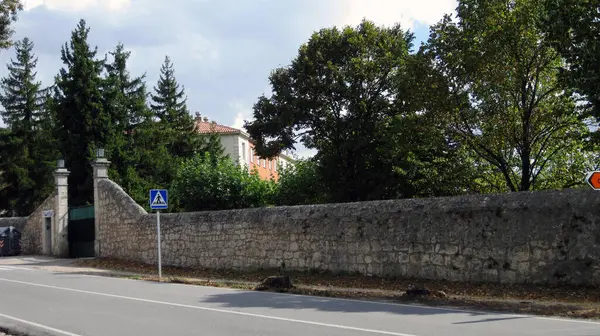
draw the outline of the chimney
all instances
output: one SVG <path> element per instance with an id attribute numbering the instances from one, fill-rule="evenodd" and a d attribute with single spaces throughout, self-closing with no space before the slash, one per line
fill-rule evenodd
<path id="1" fill-rule="evenodd" d="M 197 121 L 201 121 L 201 113 L 197 111 L 196 113 L 195 111 L 195 120 Z"/>
<path id="2" fill-rule="evenodd" d="M 203 120 L 204 122 L 208 122 L 209 120 L 209 118 L 208 117 L 204 117 Z"/>

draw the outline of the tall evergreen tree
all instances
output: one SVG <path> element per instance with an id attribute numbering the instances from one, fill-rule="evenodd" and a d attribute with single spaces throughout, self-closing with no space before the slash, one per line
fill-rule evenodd
<path id="1" fill-rule="evenodd" d="M 8 182 L 5 172 L 4 174 L 4 170 L 7 167 L 1 163 L 9 162 L 10 159 L 7 154 L 5 145 L 4 140 L 6 139 L 6 135 L 10 132 L 8 129 L 0 127 L 0 194 L 3 197 L 0 197 L 0 217 L 8 215 L 10 216 L 12 214 L 8 213 L 10 207 L 9 203 L 10 199 L 8 197 L 4 197 L 5 191 L 9 185 L 8 186 Z"/>
<path id="2" fill-rule="evenodd" d="M 165 60 L 160 70 L 160 77 L 156 87 L 154 88 L 155 92 L 151 97 L 152 101 L 151 106 L 156 116 L 161 121 L 170 124 L 178 123 L 185 120 L 188 114 L 184 87 L 180 87 L 175 77 L 175 72 L 173 64 L 169 56 L 165 56 Z"/>
<path id="3" fill-rule="evenodd" d="M 4 108 L 2 112 L 2 117 L 4 121 L 13 131 L 22 130 L 31 130 L 35 128 L 44 103 L 44 97 L 41 82 L 34 81 L 37 74 L 35 70 L 38 61 L 33 52 L 34 43 L 26 37 L 22 40 L 17 42 L 15 46 L 16 54 L 16 60 L 12 60 L 7 66 L 8 72 L 8 76 L 4 78 L 0 81 L 0 85 L 3 91 L 0 95 L 0 102 Z"/>
<path id="4" fill-rule="evenodd" d="M 159 122 L 159 128 L 167 140 L 166 145 L 170 154 L 177 158 L 191 157 L 197 150 L 201 139 L 196 130 L 195 122 L 187 108 L 184 87 L 181 87 L 176 80 L 174 67 L 169 56 L 166 56 L 163 64 L 160 70 L 160 77 L 158 82 L 151 97 L 151 107 L 155 116 Z"/>
<path id="5" fill-rule="evenodd" d="M 86 25 L 85 20 L 81 20 L 71 35 L 70 43 L 65 43 L 61 51 L 61 59 L 65 66 L 55 78 L 54 105 L 56 109 L 57 125 L 56 133 L 67 167 L 71 172 L 69 180 L 69 194 L 71 206 L 90 204 L 93 200 L 93 185 L 92 172 L 90 163 L 95 158 L 95 149 L 106 145 L 111 135 L 111 116 L 104 110 L 102 86 L 104 81 L 101 75 L 104 68 L 105 60 L 96 60 L 97 48 L 92 49 L 88 42 L 89 29 Z"/>
<path id="6" fill-rule="evenodd" d="M 0 193 L 1 198 L 8 200 L 7 208 L 12 215 L 29 215 L 50 193 L 52 186 L 51 174 L 57 154 L 52 145 L 52 139 L 50 131 L 50 116 L 46 108 L 46 90 L 41 88 L 41 83 L 35 80 L 37 59 L 33 53 L 34 43 L 26 37 L 16 43 L 16 60 L 12 60 L 7 66 L 8 70 L 8 76 L 0 80 L 0 102 L 4 108 L 2 115 L 3 119 L 8 126 L 8 130 L 2 133 L 0 141 L 0 149 L 3 153 L 1 170 L 6 184 Z"/>
<path id="7" fill-rule="evenodd" d="M 138 202 L 143 202 L 147 197 L 147 189 L 151 187 L 154 176 L 153 172 L 157 163 L 161 159 L 157 154 L 152 142 L 155 122 L 152 118 L 152 113 L 146 104 L 147 88 L 144 81 L 145 75 L 138 77 L 132 77 L 127 68 L 127 63 L 130 54 L 120 42 L 110 54 L 113 62 L 106 64 L 107 78 L 104 88 L 105 110 L 109 112 L 113 121 L 113 134 L 111 143 L 108 147 L 109 157 L 111 161 L 111 177 L 116 181 Z"/>

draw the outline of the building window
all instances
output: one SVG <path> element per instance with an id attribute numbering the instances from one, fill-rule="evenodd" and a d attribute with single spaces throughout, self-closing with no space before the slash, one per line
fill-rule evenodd
<path id="1" fill-rule="evenodd" d="M 250 148 L 250 162 L 254 162 L 254 152 L 252 148 Z"/>
<path id="2" fill-rule="evenodd" d="M 277 171 L 277 160 L 274 160 L 273 163 L 273 170 L 276 171 Z"/>
<path id="3" fill-rule="evenodd" d="M 242 152 L 243 160 L 246 161 L 246 144 L 244 143 L 242 143 Z"/>
<path id="4" fill-rule="evenodd" d="M 263 167 L 266 168 L 266 159 L 263 159 Z"/>
<path id="5" fill-rule="evenodd" d="M 269 161 L 268 164 L 268 169 L 271 170 L 272 170 L 272 161 Z"/>

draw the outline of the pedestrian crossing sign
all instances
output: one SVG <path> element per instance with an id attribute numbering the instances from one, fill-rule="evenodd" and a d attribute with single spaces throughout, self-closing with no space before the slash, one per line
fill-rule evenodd
<path id="1" fill-rule="evenodd" d="M 168 195 L 167 190 L 163 189 L 153 189 L 151 190 L 150 191 L 150 208 L 154 210 L 168 209 Z"/>

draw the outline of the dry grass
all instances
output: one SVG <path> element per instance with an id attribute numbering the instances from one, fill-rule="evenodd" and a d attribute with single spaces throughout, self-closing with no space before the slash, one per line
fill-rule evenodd
<path id="1" fill-rule="evenodd" d="M 596 288 L 567 286 L 506 285 L 474 283 L 460 283 L 445 281 L 416 281 L 412 279 L 400 279 L 373 277 L 354 274 L 337 274 L 318 272 L 288 272 L 295 287 L 286 293 L 344 298 L 372 300 L 382 300 L 403 303 L 418 303 L 428 305 L 440 305 L 468 309 L 475 309 L 540 315 L 600 319 L 600 289 Z M 244 289 L 249 290 L 263 279 L 276 273 L 274 270 L 259 270 L 252 272 L 237 272 L 221 270 L 189 269 L 163 267 L 163 282 Z M 132 273 L 137 275 L 129 276 L 115 273 L 111 275 L 149 281 L 158 281 L 156 274 L 156 266 L 111 259 L 78 260 L 74 266 Z M 448 298 L 410 298 L 402 295 L 409 285 L 417 283 L 431 290 L 440 290 L 448 294 Z"/>

